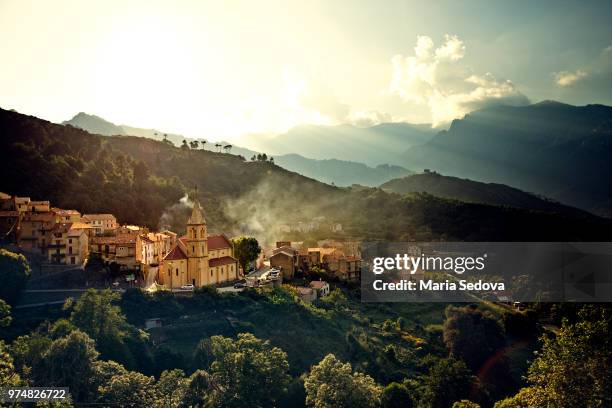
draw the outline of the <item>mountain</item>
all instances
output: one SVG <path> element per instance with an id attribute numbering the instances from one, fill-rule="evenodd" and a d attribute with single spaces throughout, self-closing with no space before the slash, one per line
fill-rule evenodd
<path id="1" fill-rule="evenodd" d="M 321 230 L 314 235 L 288 237 L 279 232 L 279 225 L 290 222 L 307 221 L 317 217 L 343 224 L 341 235 L 369 240 L 477 240 L 481 241 L 568 240 L 608 240 L 612 238 L 612 221 L 587 214 L 561 214 L 454 201 L 423 194 L 400 195 L 373 188 L 340 188 L 328 185 L 286 170 L 269 162 L 249 162 L 236 155 L 176 147 L 160 141 L 131 136 L 107 137 L 91 134 L 75 127 L 60 125 L 0 108 L 0 191 L 52 201 L 54 205 L 86 212 L 108 212 L 116 214 L 120 222 L 146 225 L 152 228 L 167 224 L 181 234 L 189 211 L 184 194 L 188 192 L 202 203 L 210 232 L 224 232 L 231 235 L 250 234 L 267 243 L 289 238 L 309 239 L 331 237 L 330 230 Z"/>
<path id="2" fill-rule="evenodd" d="M 62 123 L 65 125 L 69 125 L 86 130 L 92 133 L 109 136 L 116 135 L 125 135 L 126 133 L 123 128 L 112 123 L 100 117 L 80 112 L 71 119 Z"/>
<path id="3" fill-rule="evenodd" d="M 411 174 L 412 172 L 402 167 L 393 165 L 379 165 L 373 168 L 361 163 L 333 159 L 319 160 L 309 159 L 295 154 L 276 156 L 274 159 L 276 164 L 287 169 L 329 184 L 334 184 L 340 186 L 349 186 L 355 184 L 359 184 L 367 186 L 376 186 L 386 181 Z"/>
<path id="4" fill-rule="evenodd" d="M 391 179 L 411 174 L 411 172 L 399 166 L 380 165 L 373 168 L 361 163 L 352 161 L 332 159 L 324 160 L 310 159 L 294 153 L 274 156 L 275 163 L 289 170 L 323 182 L 340 186 L 349 186 L 353 184 L 360 184 L 368 186 L 376 186 Z M 164 133 L 158 130 L 138 128 L 125 125 L 116 125 L 97 116 L 80 113 L 69 121 L 62 122 L 85 130 L 89 132 L 108 136 L 115 135 L 126 135 L 144 137 L 156 140 L 163 140 L 164 136 L 177 146 L 181 146 L 184 139 L 188 141 L 194 140 L 177 134 Z M 260 153 L 260 152 L 233 145 L 231 152 L 249 158 Z M 214 151 L 220 150 L 215 144 L 226 146 L 230 142 L 209 142 L 199 146 L 205 150 Z"/>
<path id="5" fill-rule="evenodd" d="M 140 128 L 124 125 L 117 125 L 98 116 L 80 112 L 71 119 L 67 121 L 62 122 L 63 125 L 70 125 L 74 127 L 88 131 L 90 133 L 108 136 L 127 135 L 151 138 L 155 140 L 163 140 L 164 136 L 175 144 L 180 145 L 184 139 L 191 140 L 181 135 L 161 132 L 155 129 L 150 129 Z"/>
<path id="6" fill-rule="evenodd" d="M 245 135 L 243 144 L 253 149 L 276 155 L 295 153 L 305 157 L 321 159 L 337 159 L 364 163 L 371 166 L 382 164 L 402 164 L 400 153 L 413 146 L 425 143 L 437 132 L 429 126 L 404 123 L 383 123 L 370 127 L 364 128 L 346 124 L 335 126 L 304 125 L 293 128 L 285 133 L 273 136 L 253 135 Z"/>
<path id="7" fill-rule="evenodd" d="M 575 214 L 582 211 L 512 187 L 503 184 L 478 182 L 472 180 L 442 175 L 436 172 L 426 172 L 388 181 L 380 186 L 383 190 L 403 194 L 424 192 L 435 196 L 469 202 L 536 210 Z"/>
<path id="8" fill-rule="evenodd" d="M 536 104 L 520 107 L 498 106 L 471 112 L 462 119 L 453 121 L 449 129 L 440 132 L 427 143 L 407 149 L 403 155 L 403 165 L 412 169 L 433 169 L 445 174 L 488 182 L 496 182 L 511 185 L 523 190 L 536 192 L 573 206 L 607 215 L 612 215 L 612 134 L 612 107 L 600 105 L 574 106 L 552 101 L 547 101 Z"/>

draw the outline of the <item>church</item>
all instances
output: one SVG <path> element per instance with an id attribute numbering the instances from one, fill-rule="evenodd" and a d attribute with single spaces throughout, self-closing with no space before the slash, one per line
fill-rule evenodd
<path id="1" fill-rule="evenodd" d="M 186 235 L 178 239 L 175 247 L 164 257 L 158 272 L 158 283 L 170 288 L 179 288 L 185 285 L 191 284 L 196 287 L 218 284 L 233 281 L 239 278 L 238 262 L 234 255 L 232 243 L 225 235 L 208 235 L 206 222 L 201 208 L 198 202 L 196 201 L 186 227 Z"/>

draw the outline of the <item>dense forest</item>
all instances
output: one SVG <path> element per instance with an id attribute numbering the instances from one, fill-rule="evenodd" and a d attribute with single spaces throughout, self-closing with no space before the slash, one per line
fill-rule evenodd
<path id="1" fill-rule="evenodd" d="M 161 216 L 187 193 L 196 194 L 202 203 L 212 229 L 233 233 L 245 232 L 267 234 L 282 222 L 305 221 L 320 216 L 343 224 L 344 234 L 367 239 L 412 240 L 525 240 L 606 240 L 612 236 L 612 223 L 608 220 L 580 212 L 537 211 L 456 201 L 419 193 L 405 195 L 390 193 L 374 188 L 340 188 L 324 184 L 284 169 L 270 162 L 250 161 L 235 155 L 190 149 L 188 145 L 177 147 L 169 143 L 136 137 L 124 136 L 108 137 L 94 135 L 70 126 L 59 125 L 11 111 L 0 110 L 0 158 L 3 164 L 3 176 L 0 180 L 0 191 L 50 200 L 56 206 L 76 209 L 82 212 L 112 212 L 122 222 L 159 227 Z M 172 224 L 179 232 L 185 220 Z"/>
<path id="2" fill-rule="evenodd" d="M 432 303 L 361 304 L 357 290 L 337 285 L 327 297 L 305 304 L 292 286 L 250 289 L 238 294 L 220 294 L 210 288 L 199 289 L 189 296 L 178 296 L 169 292 L 148 293 L 136 288 L 122 293 L 90 290 L 63 305 L 32 309 L 14 309 L 0 297 L 0 386 L 68 386 L 73 400 L 60 406 L 191 407 L 302 407 L 327 408 L 460 407 L 533 408 L 545 406 L 606 407 L 612 403 L 610 325 L 612 321 L 607 306 L 531 303 L 522 311 L 487 302 L 476 305 L 448 305 Z M 2 279 L 15 283 L 27 279 L 27 264 L 21 256 L 2 251 L 0 257 Z M 154 328 L 144 326 L 148 318 L 162 322 Z"/>

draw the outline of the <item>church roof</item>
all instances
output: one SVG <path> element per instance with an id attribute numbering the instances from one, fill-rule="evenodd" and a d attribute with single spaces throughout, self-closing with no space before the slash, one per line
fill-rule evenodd
<path id="1" fill-rule="evenodd" d="M 228 239 L 225 235 L 217 235 L 213 236 L 208 236 L 208 249 L 210 250 L 214 250 L 226 248 L 231 248 L 231 244 Z"/>
<path id="2" fill-rule="evenodd" d="M 187 223 L 189 225 L 207 224 L 204 218 L 203 213 L 198 201 L 196 200 L 193 207 L 192 213 Z"/>
<path id="3" fill-rule="evenodd" d="M 212 267 L 222 266 L 236 263 L 238 259 L 229 256 L 226 256 L 218 258 L 213 258 L 209 260 L 209 266 Z"/>
<path id="4" fill-rule="evenodd" d="M 187 259 L 187 255 L 185 253 L 179 245 L 176 245 L 164 258 L 164 260 L 174 260 Z"/>

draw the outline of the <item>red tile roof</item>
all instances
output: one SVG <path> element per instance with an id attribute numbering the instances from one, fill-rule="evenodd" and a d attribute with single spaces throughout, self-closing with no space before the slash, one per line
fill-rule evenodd
<path id="1" fill-rule="evenodd" d="M 187 259 L 187 257 L 183 250 L 181 249 L 179 245 L 176 245 L 164 258 L 164 260 L 174 260 Z"/>
<path id="2" fill-rule="evenodd" d="M 227 265 L 232 264 L 237 262 L 238 261 L 234 258 L 229 256 L 225 256 L 223 257 L 210 259 L 209 264 L 210 267 L 214 267 Z"/>
<path id="3" fill-rule="evenodd" d="M 208 239 L 208 249 L 210 250 L 214 250 L 226 248 L 230 248 L 231 244 L 227 238 L 223 235 L 217 235 L 215 236 L 209 236 Z"/>

